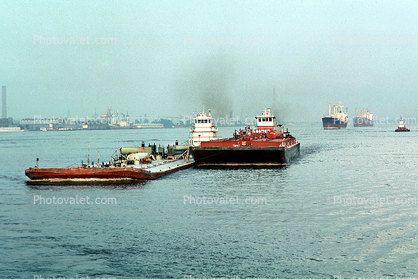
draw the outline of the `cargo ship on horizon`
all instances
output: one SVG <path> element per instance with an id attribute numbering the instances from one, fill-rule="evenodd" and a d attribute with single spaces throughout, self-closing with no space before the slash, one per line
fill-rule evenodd
<path id="1" fill-rule="evenodd" d="M 329 104 L 329 112 L 328 116 L 322 116 L 323 128 L 326 129 L 343 129 L 347 127 L 348 120 L 348 116 L 347 114 L 343 112 L 343 106 L 340 101 L 338 105 L 333 104 L 333 112 L 331 115 L 331 104 Z"/>
<path id="2" fill-rule="evenodd" d="M 235 130 L 232 138 L 217 138 L 216 135 L 217 130 L 214 125 L 210 110 L 208 116 L 204 111 L 194 118 L 194 122 L 191 129 L 192 137 L 190 141 L 191 150 L 195 161 L 195 166 L 213 167 L 232 166 L 279 166 L 287 164 L 300 155 L 300 144 L 288 131 L 284 132 L 284 128 L 275 121 L 275 116 L 271 113 L 270 109 L 266 108 L 263 114 L 256 116 L 256 124 L 253 130 L 249 125 L 243 129 Z"/>
<path id="3" fill-rule="evenodd" d="M 357 110 L 356 108 L 356 117 L 353 118 L 353 123 L 354 127 L 372 127 L 374 124 L 374 115 L 370 113 L 370 110 L 364 110 L 366 109 L 361 110 Z"/>

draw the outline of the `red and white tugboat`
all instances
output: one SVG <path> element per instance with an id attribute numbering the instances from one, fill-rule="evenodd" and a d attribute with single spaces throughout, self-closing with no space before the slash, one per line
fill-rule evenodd
<path id="1" fill-rule="evenodd" d="M 397 132 L 408 132 L 411 130 L 409 129 L 404 126 L 404 122 L 402 118 L 400 118 L 399 121 L 398 128 L 394 131 Z"/>
<path id="2" fill-rule="evenodd" d="M 196 122 L 201 118 L 201 114 L 195 118 L 194 128 L 192 128 L 193 136 L 191 143 L 191 147 L 196 166 L 276 166 L 285 165 L 300 155 L 300 144 L 288 131 L 284 132 L 284 128 L 275 122 L 275 117 L 267 107 L 263 113 L 256 116 L 256 125 L 253 130 L 248 126 L 235 132 L 232 138 L 220 139 L 216 139 L 214 126 L 211 126 L 211 130 L 207 129 L 206 134 L 202 134 L 203 125 L 207 122 L 202 123 Z M 209 113 L 210 123 L 214 124 Z M 200 140 L 209 138 L 213 138 L 209 140 Z M 196 138 L 201 139 L 196 142 Z"/>

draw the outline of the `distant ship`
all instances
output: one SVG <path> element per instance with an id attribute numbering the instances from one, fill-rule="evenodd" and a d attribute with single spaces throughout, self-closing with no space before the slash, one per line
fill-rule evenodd
<path id="1" fill-rule="evenodd" d="M 411 130 L 409 129 L 404 126 L 404 122 L 402 118 L 401 117 L 398 124 L 398 128 L 394 131 L 397 132 L 408 132 Z"/>
<path id="2" fill-rule="evenodd" d="M 374 124 L 374 115 L 369 112 L 371 111 L 367 110 L 363 109 L 364 110 L 357 110 L 356 108 L 356 117 L 353 118 L 353 121 L 354 127 L 372 127 Z"/>
<path id="3" fill-rule="evenodd" d="M 334 104 L 333 109 L 333 114 L 331 114 L 331 104 L 329 104 L 329 112 L 328 116 L 322 116 L 322 120 L 324 129 L 342 129 L 347 127 L 348 118 L 347 114 L 343 112 L 343 108 L 344 106 L 340 103 L 337 105 Z"/>
<path id="4" fill-rule="evenodd" d="M 192 138 L 190 141 L 191 148 L 196 166 L 279 166 L 287 164 L 300 155 L 300 143 L 287 131 L 285 132 L 283 127 L 275 122 L 275 117 L 267 107 L 263 113 L 256 116 L 256 126 L 253 130 L 248 126 L 235 132 L 231 138 L 216 138 L 217 129 L 215 128 L 211 114 L 206 115 L 204 111 L 194 118 L 193 128 L 191 128 Z"/>

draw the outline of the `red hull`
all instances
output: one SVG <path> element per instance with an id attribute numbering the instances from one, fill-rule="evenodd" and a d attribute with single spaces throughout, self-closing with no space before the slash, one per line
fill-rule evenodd
<path id="1" fill-rule="evenodd" d="M 236 147 L 240 146 L 245 147 L 245 146 L 260 147 L 288 147 L 292 146 L 296 144 L 296 140 L 294 138 L 284 139 L 276 139 L 272 140 L 268 139 L 247 139 L 249 140 L 236 139 L 230 138 L 232 139 L 216 140 L 206 142 L 202 142 L 200 146 L 205 147 Z"/>
<path id="2" fill-rule="evenodd" d="M 209 141 L 205 142 L 201 142 L 200 146 L 205 147 L 250 147 L 248 146 L 257 147 L 290 147 L 296 144 L 297 142 L 295 138 L 291 136 L 286 132 L 286 135 L 284 135 L 279 132 L 275 130 L 271 130 L 266 133 L 257 132 L 251 133 L 247 135 L 240 135 L 236 134 L 233 138 L 222 139 Z"/>
<path id="3" fill-rule="evenodd" d="M 233 138 L 214 140 L 205 142 L 201 142 L 200 146 L 196 146 L 192 147 L 193 155 L 197 166 L 273 166 L 284 165 L 290 162 L 294 158 L 300 155 L 300 145 L 293 136 L 287 132 L 283 134 L 279 131 L 273 129 L 266 132 L 248 130 L 235 133 Z"/>
<path id="4" fill-rule="evenodd" d="M 143 169 L 124 167 L 109 167 L 99 168 L 95 167 L 89 168 L 82 167 L 74 168 L 36 168 L 38 167 L 30 168 L 25 170 L 25 175 L 33 180 L 48 179 L 139 179 L 146 180 L 155 179 L 178 170 L 184 169 L 192 166 L 194 164 L 190 163 L 168 169 L 163 171 L 151 172 Z"/>

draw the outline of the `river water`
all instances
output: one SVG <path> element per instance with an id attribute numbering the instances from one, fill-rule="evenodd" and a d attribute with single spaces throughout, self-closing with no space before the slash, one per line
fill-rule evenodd
<path id="1" fill-rule="evenodd" d="M 290 124 L 289 131 L 301 142 L 301 157 L 285 168 L 253 168 L 208 169 L 192 168 L 174 173 L 153 181 L 53 183 L 32 184 L 24 174 L 26 168 L 35 165 L 38 157 L 40 167 L 65 167 L 93 160 L 107 161 L 117 148 L 125 146 L 139 146 L 142 141 L 164 145 L 176 141 L 185 142 L 188 138 L 188 128 L 169 129 L 86 131 L 28 132 L 0 133 L 0 149 L 2 169 L 0 177 L 0 256 L 0 272 L 3 278 L 151 278 L 382 278 L 418 277 L 418 194 L 417 190 L 418 126 L 409 124 L 410 133 L 394 133 L 395 125 L 380 125 L 370 128 L 349 127 L 344 130 L 326 131 L 318 124 Z M 224 137 L 231 135 L 235 128 L 223 127 L 218 134 Z"/>

